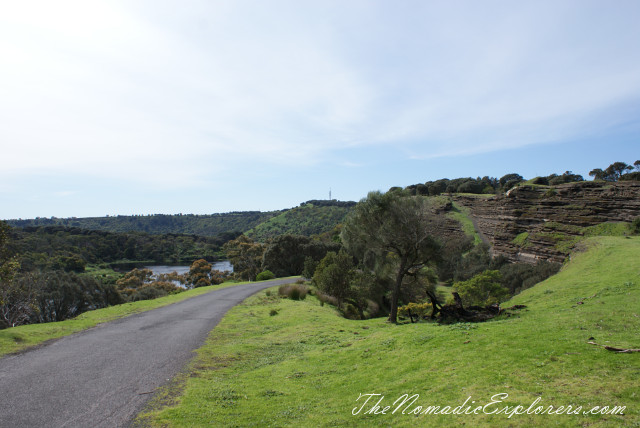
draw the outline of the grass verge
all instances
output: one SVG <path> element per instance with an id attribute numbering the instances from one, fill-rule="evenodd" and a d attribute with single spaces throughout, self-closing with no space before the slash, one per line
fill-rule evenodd
<path id="1" fill-rule="evenodd" d="M 617 354 L 586 343 L 591 340 L 603 345 L 640 348 L 640 238 L 601 237 L 588 239 L 559 274 L 511 299 L 506 305 L 523 304 L 528 306 L 517 315 L 479 324 L 438 325 L 427 323 L 392 325 L 381 319 L 354 321 L 343 319 L 329 305 L 321 306 L 313 296 L 299 302 L 260 293 L 231 310 L 213 332 L 192 363 L 189 374 L 174 392 L 165 392 L 171 403 L 156 401 L 137 421 L 146 426 L 280 427 L 379 426 L 506 426 L 519 427 L 542 426 L 639 427 L 640 419 L 640 353 Z M 464 415 L 406 414 L 420 406 L 460 406 L 470 397 L 463 409 L 487 405 L 486 412 L 522 405 L 525 410 L 539 399 L 532 409 L 565 406 L 582 406 L 581 414 L 520 414 L 468 414 Z M 585 415 L 595 406 L 627 406 L 624 415 Z M 384 414 L 367 413 L 380 397 L 370 400 L 358 414 L 352 415 L 365 401 L 359 394 L 382 394 L 379 412 L 392 405 Z M 393 413 L 395 400 L 405 394 L 420 394 L 415 403 Z M 509 394 L 500 404 L 489 405 L 496 394 Z"/>

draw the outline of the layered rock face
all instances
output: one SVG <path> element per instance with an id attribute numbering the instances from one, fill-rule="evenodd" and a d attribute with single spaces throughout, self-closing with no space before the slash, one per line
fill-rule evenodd
<path id="1" fill-rule="evenodd" d="M 640 215 L 640 182 L 593 182 L 589 181 L 551 186 L 524 185 L 513 189 L 506 194 L 487 198 L 468 196 L 454 196 L 454 200 L 470 209 L 477 230 L 491 246 L 494 255 L 503 255 L 513 261 L 521 261 L 534 263 L 539 260 L 562 262 L 579 237 L 585 233 L 585 228 L 607 222 L 629 222 Z"/>

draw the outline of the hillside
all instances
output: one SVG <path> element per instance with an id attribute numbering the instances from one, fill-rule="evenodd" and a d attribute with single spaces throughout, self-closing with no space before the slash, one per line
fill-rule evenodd
<path id="1" fill-rule="evenodd" d="M 640 312 L 640 238 L 591 237 L 559 274 L 513 298 L 503 306 L 524 304 L 528 307 L 514 316 L 479 324 L 438 325 L 430 323 L 392 325 L 381 319 L 352 321 L 340 318 L 330 306 L 321 306 L 313 296 L 303 301 L 283 300 L 263 292 L 230 311 L 208 340 L 191 367 L 191 371 L 164 393 L 141 419 L 151 426 L 259 426 L 268 421 L 275 426 L 462 426 L 629 426 L 640 425 L 640 390 L 636 381 L 640 373 L 640 353 L 618 354 L 587 342 L 624 348 L 639 348 Z M 408 413 L 420 406 L 472 407 L 488 405 L 496 394 L 504 394 L 502 402 L 487 406 L 487 412 L 523 405 L 522 412 L 538 400 L 534 407 L 582 406 L 579 414 L 488 414 L 442 415 L 433 414 L 413 415 Z M 582 414 L 597 406 L 625 406 L 624 415 Z M 404 394 L 419 395 L 414 405 L 405 405 L 393 415 L 394 401 Z M 366 414 L 381 397 L 385 396 L 376 414 Z M 379 394 L 358 412 L 365 402 L 361 394 Z M 384 406 L 393 407 L 382 415 Z"/>
<path id="2" fill-rule="evenodd" d="M 640 182 L 597 182 L 589 181 L 552 186 L 534 185 L 524 185 L 514 188 L 505 194 L 491 197 L 480 197 L 476 195 L 454 195 L 453 200 L 469 210 L 469 217 L 475 224 L 478 231 L 492 246 L 494 254 L 501 254 L 514 261 L 534 262 L 539 259 L 562 262 L 569 253 L 573 245 L 584 236 L 600 234 L 625 234 L 626 226 L 619 223 L 628 223 L 640 216 Z"/>
<path id="3" fill-rule="evenodd" d="M 280 213 L 279 211 L 272 212 L 246 211 L 204 215 L 183 214 L 173 215 L 156 214 L 143 216 L 117 216 L 78 218 L 41 218 L 22 220 L 7 220 L 6 223 L 15 227 L 47 226 L 55 225 L 119 233 L 128 232 L 144 232 L 152 234 L 183 234 L 205 236 L 216 236 L 226 233 L 248 230 Z"/>
<path id="4" fill-rule="evenodd" d="M 75 218 L 45 218 L 10 220 L 5 221 L 11 226 L 22 228 L 45 226 L 61 226 L 116 233 L 133 232 L 142 232 L 152 234 L 171 234 L 192 235 L 212 237 L 240 232 L 246 233 L 256 240 L 261 241 L 282 234 L 295 234 L 309 236 L 331 231 L 341 222 L 349 211 L 357 203 L 349 201 L 325 200 L 312 200 L 303 203 L 296 207 L 279 211 L 264 212 L 254 211 L 225 213 L 205 215 L 182 214 L 174 215 L 157 214 L 142 216 L 126 216 Z"/>
<path id="5" fill-rule="evenodd" d="M 269 238 L 284 234 L 292 234 L 308 236 L 329 232 L 342 222 L 351 209 L 357 203 L 353 202 L 329 201 L 309 201 L 289 210 L 284 211 L 277 215 L 272 217 L 256 226 L 252 229 L 246 232 L 248 236 L 257 241 L 264 241 Z"/>

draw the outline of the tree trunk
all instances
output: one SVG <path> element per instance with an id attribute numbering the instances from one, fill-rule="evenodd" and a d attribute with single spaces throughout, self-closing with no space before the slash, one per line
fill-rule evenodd
<path id="1" fill-rule="evenodd" d="M 403 279 L 405 275 L 406 257 L 402 257 L 400 267 L 398 270 L 394 287 L 392 294 L 390 313 L 388 321 L 392 323 L 397 323 L 397 317 L 399 294 L 400 290 Z"/>

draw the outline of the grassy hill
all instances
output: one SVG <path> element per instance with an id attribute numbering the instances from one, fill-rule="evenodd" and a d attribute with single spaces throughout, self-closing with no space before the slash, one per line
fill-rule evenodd
<path id="1" fill-rule="evenodd" d="M 321 205 L 310 202 L 282 212 L 278 215 L 271 217 L 245 233 L 253 239 L 259 241 L 264 241 L 269 238 L 284 234 L 294 234 L 308 236 L 319 234 L 331 231 L 337 225 L 342 222 L 355 203 L 338 203 L 335 205 Z"/>
<path id="2" fill-rule="evenodd" d="M 599 237 L 586 240 L 559 274 L 511 299 L 505 306 L 520 304 L 528 306 L 517 315 L 480 324 L 459 324 L 444 326 L 428 323 L 392 325 L 381 319 L 353 321 L 340 318 L 331 306 L 322 306 L 313 296 L 302 301 L 280 300 L 275 292 L 258 294 L 230 311 L 199 351 L 190 371 L 160 395 L 140 420 L 152 426 L 407 426 L 597 426 L 640 426 L 640 353 L 614 353 L 588 343 L 640 349 L 640 238 Z M 470 415 L 407 414 L 419 406 L 462 407 L 471 413 L 480 405 L 488 412 L 521 405 L 525 411 L 533 402 L 536 407 L 583 406 L 579 414 L 485 414 L 482 410 Z M 624 415 L 582 414 L 596 406 L 627 406 Z M 393 414 L 395 400 L 405 394 L 420 394 L 413 405 L 403 406 Z M 385 414 L 366 414 L 383 395 L 378 412 L 391 405 Z M 379 394 L 354 416 L 365 400 L 360 394 Z M 489 404 L 501 393 L 507 394 L 500 403 Z"/>

